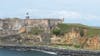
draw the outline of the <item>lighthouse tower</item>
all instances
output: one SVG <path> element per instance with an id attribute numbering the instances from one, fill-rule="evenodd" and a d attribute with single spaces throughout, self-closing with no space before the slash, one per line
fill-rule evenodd
<path id="1" fill-rule="evenodd" d="M 26 14 L 26 19 L 29 19 L 30 17 L 28 11 Z"/>

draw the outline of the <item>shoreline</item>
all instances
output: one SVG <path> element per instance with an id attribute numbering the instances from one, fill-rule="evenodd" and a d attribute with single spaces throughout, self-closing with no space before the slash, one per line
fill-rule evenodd
<path id="1" fill-rule="evenodd" d="M 23 47 L 9 46 L 5 46 L 1 48 L 5 48 L 12 49 L 19 51 L 32 51 L 32 50 L 41 52 L 54 55 L 63 56 L 68 56 L 66 55 L 75 56 L 75 55 L 78 56 L 100 56 L 100 51 L 96 51 L 86 50 L 75 50 L 65 49 L 61 48 L 63 49 L 59 48 L 56 48 L 44 46 L 39 46 L 27 47 Z"/>
<path id="2" fill-rule="evenodd" d="M 49 54 L 53 55 L 57 55 L 57 53 L 49 51 L 42 50 L 34 49 L 29 49 L 27 50 L 24 48 L 25 49 L 21 48 L 16 48 L 18 49 L 12 48 L 6 48 L 9 50 L 21 51 L 25 52 L 30 51 L 37 51 Z M 1 50 L 3 47 L 0 47 Z"/>

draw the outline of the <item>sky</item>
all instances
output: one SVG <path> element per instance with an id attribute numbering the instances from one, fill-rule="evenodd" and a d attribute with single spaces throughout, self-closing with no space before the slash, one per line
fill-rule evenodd
<path id="1" fill-rule="evenodd" d="M 10 17 L 11 18 L 16 17 L 24 19 L 25 17 L 25 13 L 28 12 L 29 12 L 30 17 L 33 18 L 57 18 L 62 19 L 62 18 L 66 19 L 63 21 L 66 23 L 79 23 L 91 26 L 99 26 L 100 28 L 100 0 L 0 0 L 0 18 L 6 18 Z"/>

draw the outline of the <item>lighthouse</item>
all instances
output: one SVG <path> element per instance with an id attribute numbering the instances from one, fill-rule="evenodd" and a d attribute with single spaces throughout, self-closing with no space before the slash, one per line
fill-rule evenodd
<path id="1" fill-rule="evenodd" d="M 30 13 L 26 12 L 26 19 L 27 19 L 31 18 L 29 16 L 29 14 Z"/>

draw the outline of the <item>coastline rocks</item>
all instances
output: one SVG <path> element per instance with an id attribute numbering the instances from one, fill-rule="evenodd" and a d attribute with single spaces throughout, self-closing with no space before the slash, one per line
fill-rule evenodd
<path id="1" fill-rule="evenodd" d="M 27 51 L 38 50 L 42 52 L 44 51 L 50 53 L 56 53 L 57 55 L 55 56 L 100 56 L 100 51 L 96 51 L 82 50 L 72 50 L 64 49 L 54 48 L 46 46 L 1 46 L 5 48 L 10 48 L 11 49 L 12 48 L 19 51 L 24 51 L 22 50 Z"/>

